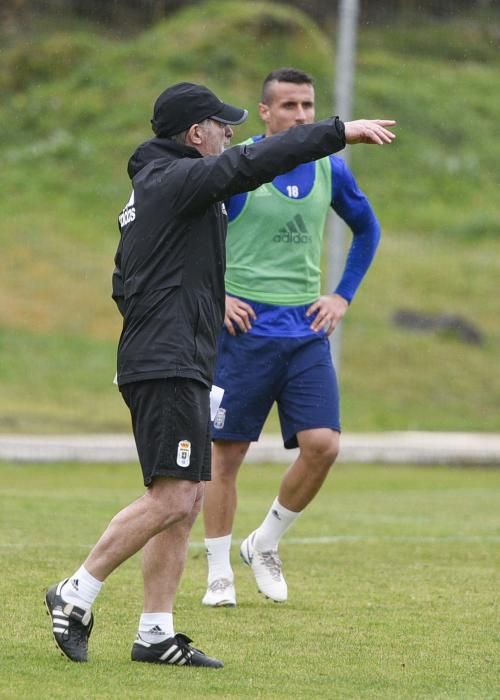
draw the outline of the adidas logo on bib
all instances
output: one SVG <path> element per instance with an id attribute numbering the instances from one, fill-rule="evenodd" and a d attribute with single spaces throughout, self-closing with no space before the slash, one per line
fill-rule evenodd
<path id="1" fill-rule="evenodd" d="M 292 243 L 310 243 L 312 239 L 302 216 L 298 214 L 292 220 L 288 221 L 284 227 L 280 228 L 277 234 L 271 239 L 275 242 Z"/>

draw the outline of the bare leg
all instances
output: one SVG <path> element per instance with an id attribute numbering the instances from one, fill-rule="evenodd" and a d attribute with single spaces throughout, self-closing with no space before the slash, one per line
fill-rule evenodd
<path id="1" fill-rule="evenodd" d="M 144 612 L 172 612 L 176 593 L 184 568 L 187 552 L 190 532 L 200 510 L 203 492 L 203 482 L 198 485 L 196 498 L 191 513 L 165 530 L 159 533 L 149 540 L 144 548 L 143 559 L 144 595 Z"/>
<path id="2" fill-rule="evenodd" d="M 221 537 L 231 533 L 237 505 L 237 494 L 236 483 L 238 472 L 249 447 L 250 442 L 232 441 L 217 441 L 213 443 L 212 460 L 212 480 L 206 483 L 203 507 L 203 512 L 205 528 L 205 537 L 210 538 Z"/>
<path id="3" fill-rule="evenodd" d="M 118 513 L 112 520 L 84 563 L 86 570 L 100 581 L 104 581 L 118 566 L 138 551 L 155 535 L 185 518 L 190 516 L 198 495 L 198 483 L 166 477 L 157 477 L 144 495 Z"/>
<path id="4" fill-rule="evenodd" d="M 339 441 L 339 433 L 330 429 L 320 429 L 301 431 L 297 436 L 300 450 L 297 458 L 284 475 L 280 487 L 278 495 L 258 529 L 243 542 L 240 551 L 245 562 L 250 565 L 255 576 L 257 586 L 264 595 L 276 601 L 286 601 L 288 596 L 287 585 L 281 570 L 281 562 L 277 554 L 279 543 L 282 537 L 295 521 L 299 514 L 313 499 L 320 489 L 338 453 Z"/>
<path id="5" fill-rule="evenodd" d="M 338 455 L 340 436 L 338 432 L 325 428 L 300 431 L 297 435 L 300 450 L 297 458 L 284 475 L 280 486 L 278 498 L 280 504 L 291 511 L 300 512 L 312 501 L 320 489 L 329 472 L 330 468 Z"/>

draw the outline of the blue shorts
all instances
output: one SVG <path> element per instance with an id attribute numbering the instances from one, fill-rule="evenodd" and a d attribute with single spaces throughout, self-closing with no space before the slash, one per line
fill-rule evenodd
<path id="1" fill-rule="evenodd" d="M 338 385 L 331 359 L 329 342 L 326 336 L 314 335 L 296 338 L 273 338 L 242 333 L 234 337 L 224 329 L 220 335 L 214 383 L 226 391 L 212 427 L 212 440 L 257 441 L 273 403 L 277 402 L 282 435 L 285 447 L 294 448 L 298 446 L 296 434 L 300 431 L 318 428 L 330 428 L 340 432 Z"/>

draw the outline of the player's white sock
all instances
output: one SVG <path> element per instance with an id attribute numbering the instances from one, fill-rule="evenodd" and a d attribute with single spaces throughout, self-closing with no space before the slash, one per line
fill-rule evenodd
<path id="1" fill-rule="evenodd" d="M 86 610 L 90 609 L 98 595 L 103 585 L 103 583 L 90 574 L 83 565 L 68 579 L 61 590 L 61 595 L 64 601 L 71 603 Z"/>
<path id="2" fill-rule="evenodd" d="M 141 638 L 145 641 L 153 644 L 162 642 L 169 638 L 174 636 L 173 617 L 173 613 L 159 612 L 153 613 L 142 613 L 140 618 L 138 631 Z"/>
<path id="3" fill-rule="evenodd" d="M 280 504 L 276 497 L 263 522 L 256 531 L 255 538 L 253 543 L 256 550 L 263 552 L 277 550 L 281 538 L 301 513 L 289 510 Z"/>
<path id="4" fill-rule="evenodd" d="M 231 533 L 228 535 L 215 538 L 205 538 L 204 542 L 206 547 L 208 566 L 208 584 L 218 579 L 225 578 L 233 581 L 233 573 L 230 561 L 230 554 L 232 535 Z"/>

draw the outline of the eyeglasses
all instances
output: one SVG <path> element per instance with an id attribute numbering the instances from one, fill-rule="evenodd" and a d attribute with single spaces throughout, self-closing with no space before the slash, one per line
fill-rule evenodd
<path id="1" fill-rule="evenodd" d="M 219 121 L 215 119 L 209 118 L 209 122 L 210 121 L 216 124 L 220 127 L 224 129 L 228 126 L 226 123 Z"/>

